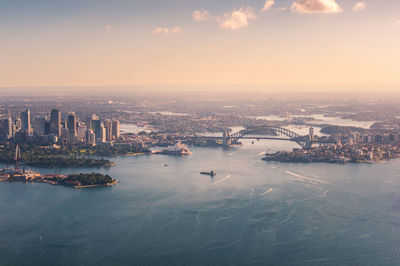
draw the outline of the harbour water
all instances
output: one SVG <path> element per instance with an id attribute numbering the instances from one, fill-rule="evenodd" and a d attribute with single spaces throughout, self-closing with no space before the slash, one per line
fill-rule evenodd
<path id="1" fill-rule="evenodd" d="M 116 167 L 99 170 L 121 180 L 115 187 L 78 190 L 60 186 L 32 183 L 0 183 L 0 265 L 237 265 L 399 265 L 400 258 L 400 161 L 375 164 L 340 165 L 330 164 L 289 164 L 261 161 L 262 154 L 267 148 L 272 150 L 292 149 L 296 144 L 279 141 L 260 141 L 253 144 L 246 142 L 241 146 L 230 149 L 214 148 L 191 148 L 193 155 L 180 157 L 158 155 L 144 156 L 129 156 L 113 158 Z M 91 172 L 95 169 L 62 169 L 61 173 Z M 214 178 L 200 175 L 200 171 L 216 170 L 217 174 Z M 46 173 L 53 173 L 54 169 L 34 169 Z"/>

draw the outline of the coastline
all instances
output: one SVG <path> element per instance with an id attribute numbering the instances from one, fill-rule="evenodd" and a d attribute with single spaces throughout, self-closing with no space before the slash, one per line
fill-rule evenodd
<path id="1" fill-rule="evenodd" d="M 101 187 L 110 187 L 115 185 L 119 183 L 121 181 L 117 180 L 114 180 L 113 182 L 101 185 L 87 185 L 73 186 L 73 188 L 78 189 L 90 188 Z M 69 187 L 71 187 L 70 185 Z"/>

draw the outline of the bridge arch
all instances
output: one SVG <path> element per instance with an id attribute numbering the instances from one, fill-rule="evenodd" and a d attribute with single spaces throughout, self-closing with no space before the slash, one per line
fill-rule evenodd
<path id="1" fill-rule="evenodd" d="M 244 129 L 230 135 L 225 133 L 224 134 L 224 139 L 223 143 L 227 144 L 236 142 L 240 139 L 264 139 L 283 140 L 295 142 L 301 146 L 304 149 L 308 147 L 308 143 L 306 139 L 295 132 L 282 127 L 274 126 L 260 126 L 256 127 L 252 127 Z"/>

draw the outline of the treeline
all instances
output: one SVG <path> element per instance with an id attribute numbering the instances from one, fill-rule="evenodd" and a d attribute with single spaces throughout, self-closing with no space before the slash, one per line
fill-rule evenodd
<path id="1" fill-rule="evenodd" d="M 105 159 L 99 159 L 91 158 L 83 156 L 77 156 L 71 155 L 67 153 L 62 153 L 55 149 L 44 149 L 37 146 L 26 144 L 28 145 L 21 145 L 20 148 L 22 156 L 19 161 L 24 163 L 25 165 L 43 167 L 110 167 L 115 164 L 109 160 Z M 15 145 L 9 145 L 7 146 L 0 147 L 0 162 L 10 164 L 14 163 L 15 153 Z"/>
<path id="2" fill-rule="evenodd" d="M 81 183 L 81 185 L 106 185 L 106 184 L 114 182 L 114 179 L 109 176 L 110 175 L 105 175 L 97 173 L 93 173 L 87 174 L 79 173 L 81 174 L 73 174 L 68 176 L 63 182 L 68 181 L 77 181 Z"/>

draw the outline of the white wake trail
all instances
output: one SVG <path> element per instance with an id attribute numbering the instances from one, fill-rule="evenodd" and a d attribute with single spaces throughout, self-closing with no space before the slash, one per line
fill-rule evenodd
<path id="1" fill-rule="evenodd" d="M 260 194 L 259 196 L 263 196 L 273 191 L 273 189 L 271 188 L 266 191 Z"/>
<path id="2" fill-rule="evenodd" d="M 328 183 L 322 180 L 308 177 L 303 176 L 289 171 L 286 171 L 287 174 L 294 176 L 300 179 L 300 180 L 304 180 L 308 181 L 312 183 L 315 182 L 323 184 L 328 184 Z"/>
<path id="3" fill-rule="evenodd" d="M 232 175 L 227 175 L 227 176 L 219 180 L 214 182 L 215 183 L 211 183 L 214 185 L 222 182 L 230 178 L 231 176 Z"/>

